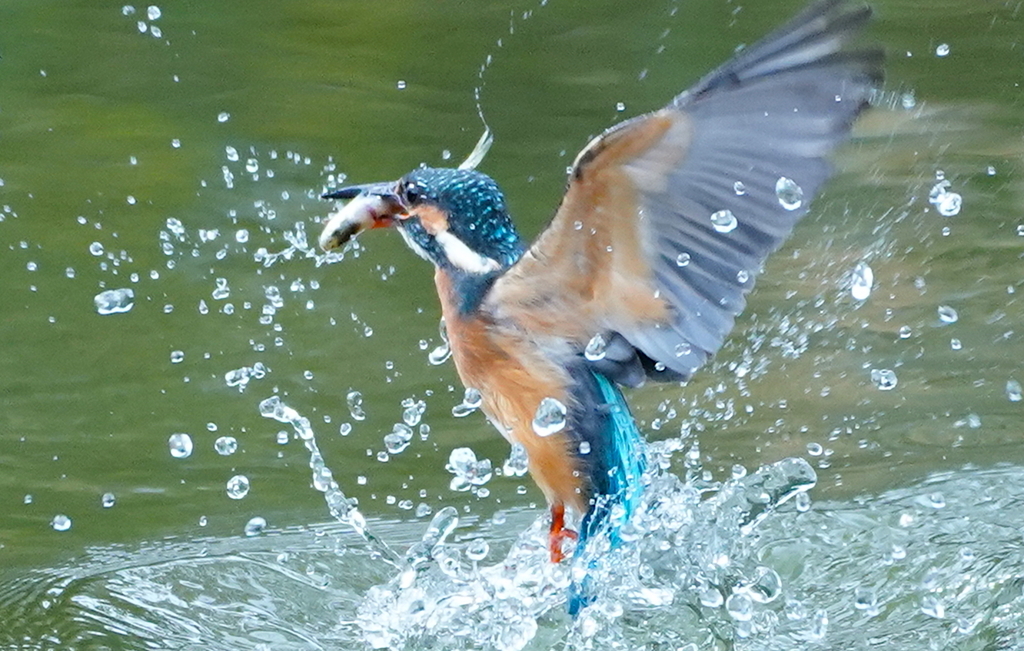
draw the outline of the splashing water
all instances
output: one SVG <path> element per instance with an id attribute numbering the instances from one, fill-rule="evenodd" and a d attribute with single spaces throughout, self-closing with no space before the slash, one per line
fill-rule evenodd
<path id="1" fill-rule="evenodd" d="M 698 488 L 669 473 L 656 470 L 644 478 L 649 484 L 641 507 L 619 533 L 622 544 L 611 545 L 607 532 L 599 532 L 580 559 L 571 563 L 551 564 L 548 557 L 546 519 L 537 519 L 515 542 L 506 556 L 494 565 L 482 566 L 472 547 L 480 542 L 446 542 L 457 523 L 456 513 L 450 506 L 438 512 L 421 541 L 412 547 L 404 559 L 405 568 L 387 584 L 373 587 L 359 606 L 356 622 L 370 647 L 395 649 L 480 647 L 517 651 L 535 642 L 542 624 L 553 619 L 571 627 L 582 648 L 611 648 L 597 645 L 598 640 L 621 637 L 627 626 L 625 612 L 686 604 L 722 625 L 734 628 L 729 637 L 753 636 L 766 612 L 774 613 L 783 590 L 778 571 L 763 565 L 745 551 L 759 523 L 784 502 L 810 489 L 816 481 L 815 473 L 803 459 L 786 459 L 746 476 Z M 564 612 L 569 586 L 587 576 L 596 600 L 574 621 Z M 655 468 L 672 457 L 672 443 L 651 445 Z M 730 596 L 708 602 L 710 591 Z M 727 607 L 724 616 L 717 608 L 724 603 Z"/>
<path id="2" fill-rule="evenodd" d="M 355 500 L 346 496 L 328 468 L 316 442 L 315 435 L 309 420 L 293 408 L 287 405 L 277 396 L 272 396 L 258 403 L 261 416 L 283 423 L 290 424 L 309 452 L 310 456 L 309 466 L 312 472 L 314 488 L 323 493 L 330 513 L 339 522 L 350 527 L 370 544 L 372 550 L 377 553 L 387 562 L 392 563 L 396 562 L 398 555 L 384 542 L 367 530 L 365 518 L 357 507 Z"/>
<path id="3" fill-rule="evenodd" d="M 359 245 L 357 241 L 353 240 L 344 247 L 324 253 L 309 244 L 304 222 L 295 222 L 294 231 L 283 231 L 283 237 L 290 245 L 283 250 L 275 253 L 269 251 L 264 247 L 260 247 L 254 254 L 254 260 L 268 269 L 280 260 L 289 261 L 300 257 L 314 260 L 317 267 L 327 264 L 337 263 L 344 259 L 346 253 L 350 250 L 358 250 Z"/>

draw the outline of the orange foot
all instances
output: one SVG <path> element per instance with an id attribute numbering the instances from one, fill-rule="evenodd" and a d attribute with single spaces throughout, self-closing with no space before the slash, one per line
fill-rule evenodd
<path id="1" fill-rule="evenodd" d="M 565 510 L 564 505 L 559 503 L 551 506 L 551 521 L 549 539 L 549 547 L 551 562 L 555 563 L 559 563 L 565 559 L 565 555 L 562 549 L 565 539 L 578 540 L 578 533 L 565 527 L 565 519 L 564 521 Z"/>

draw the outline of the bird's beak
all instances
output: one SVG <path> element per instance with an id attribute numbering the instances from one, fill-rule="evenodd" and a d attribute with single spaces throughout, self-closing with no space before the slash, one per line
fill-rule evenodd
<path id="1" fill-rule="evenodd" d="M 368 229 L 392 226 L 404 213 L 404 209 L 395 192 L 396 183 L 386 182 L 342 188 L 322 195 L 323 199 L 350 199 L 346 205 L 329 216 L 319 239 L 319 245 L 323 250 L 328 251 L 342 246 L 359 233 Z"/>

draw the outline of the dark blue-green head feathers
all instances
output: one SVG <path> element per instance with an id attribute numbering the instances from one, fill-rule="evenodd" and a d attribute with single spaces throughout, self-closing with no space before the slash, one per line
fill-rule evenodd
<path id="1" fill-rule="evenodd" d="M 498 275 L 517 261 L 526 249 L 510 218 L 503 193 L 493 179 L 482 173 L 472 170 L 419 167 L 397 181 L 348 187 L 325 194 L 325 198 L 350 199 L 345 206 L 330 217 L 320 238 L 323 249 L 338 248 L 364 229 L 392 226 L 397 227 L 410 247 L 417 253 L 448 273 L 466 290 L 479 289 L 466 297 L 471 301 L 473 293 L 479 295 Z"/>
<path id="2" fill-rule="evenodd" d="M 493 179 L 482 173 L 471 170 L 424 168 L 412 171 L 399 181 L 400 197 L 411 215 L 401 223 L 402 230 L 411 246 L 438 266 L 455 273 L 479 274 L 500 271 L 512 265 L 524 251 L 523 245 L 507 211 L 504 195 Z"/>

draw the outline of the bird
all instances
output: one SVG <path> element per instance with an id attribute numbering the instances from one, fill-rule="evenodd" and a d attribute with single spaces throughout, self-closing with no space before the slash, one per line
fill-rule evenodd
<path id="1" fill-rule="evenodd" d="M 348 201 L 327 218 L 318 244 L 329 252 L 369 229 L 396 229 L 411 250 L 434 265 L 434 280 L 456 370 L 463 384 L 480 392 L 482 411 L 504 438 L 526 450 L 529 471 L 551 509 L 548 548 L 552 563 L 567 559 L 567 542 L 579 557 L 585 544 L 603 529 L 612 539 L 641 503 L 645 442 L 622 391 L 649 382 L 685 382 L 719 350 L 741 311 L 766 258 L 784 242 L 831 174 L 830 153 L 848 138 L 852 125 L 880 90 L 884 54 L 880 48 L 850 44 L 871 17 L 871 8 L 841 0 L 818 0 L 761 41 L 740 51 L 660 109 L 623 121 L 589 141 L 569 169 L 565 193 L 550 222 L 531 244 L 526 244 L 512 221 L 504 194 L 495 181 L 469 164 L 456 169 L 419 166 L 395 181 L 350 186 L 323 192 L 323 199 Z M 578 595 L 569 607 L 573 614 L 588 602 Z"/>

